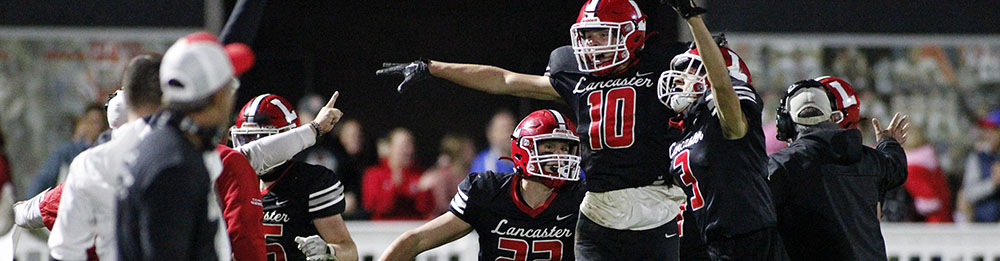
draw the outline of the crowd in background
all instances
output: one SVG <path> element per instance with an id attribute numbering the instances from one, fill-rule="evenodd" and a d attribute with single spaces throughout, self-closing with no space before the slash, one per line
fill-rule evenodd
<path id="1" fill-rule="evenodd" d="M 466 135 L 451 133 L 443 135 L 438 148 L 416 148 L 413 133 L 404 128 L 396 128 L 371 143 L 361 121 L 347 118 L 339 124 L 331 136 L 295 157 L 300 160 L 333 169 L 345 183 L 346 220 L 414 220 L 429 219 L 447 211 L 449 202 L 458 185 L 468 173 L 484 171 L 512 172 L 511 162 L 498 159 L 510 153 L 509 133 L 513 132 L 517 117 L 510 111 L 498 110 L 484 129 L 488 145 L 477 153 L 474 140 Z M 909 176 L 904 186 L 888 194 L 883 205 L 883 220 L 893 222 L 1000 222 L 1000 109 L 993 109 L 974 119 L 964 133 L 962 142 L 930 138 L 928 133 L 937 132 L 940 137 L 941 130 L 928 130 L 917 125 L 911 132 L 910 142 L 906 146 Z M 60 182 L 72 157 L 94 142 L 107 127 L 104 120 L 104 112 L 96 105 L 90 107 L 75 121 L 73 138 L 51 153 L 36 173 L 26 195 L 33 195 Z M 878 115 L 872 111 L 896 111 L 897 107 L 911 107 L 907 111 L 917 119 L 924 113 L 924 126 L 931 115 L 942 113 L 931 109 L 921 111 L 909 102 L 893 102 L 901 99 L 908 100 L 933 99 L 937 96 L 916 93 L 888 95 L 889 100 L 882 100 L 868 91 L 863 91 L 863 117 Z M 298 109 L 304 122 L 309 122 L 323 105 L 322 96 L 308 95 L 299 102 Z M 438 150 L 438 154 L 432 166 L 421 166 L 416 158 L 418 149 Z M 777 150 L 785 145 L 775 140 L 769 142 L 769 153 Z M 773 119 L 766 119 L 768 127 L 773 130 Z M 0 170 L 7 172 L 9 167 L 3 166 Z M 773 131 L 768 138 L 773 140 Z M 9 153 L 12 148 L 3 148 Z"/>
<path id="2" fill-rule="evenodd" d="M 999 222 L 1000 216 L 1000 100 L 1000 48 L 987 44 L 966 44 L 846 46 L 790 42 L 752 41 L 731 36 L 733 48 L 752 64 L 754 84 L 765 100 L 764 119 L 769 153 L 785 146 L 774 138 L 774 108 L 784 88 L 794 80 L 826 75 L 835 75 L 850 81 L 859 92 L 863 122 L 873 117 L 888 119 L 888 112 L 900 111 L 909 114 L 913 123 L 907 150 L 909 177 L 905 186 L 889 194 L 883 204 L 883 220 L 906 222 Z M 463 129 L 456 133 L 445 133 L 438 148 L 417 148 L 412 131 L 400 127 L 387 133 L 372 132 L 362 119 L 344 119 L 332 135 L 320 141 L 318 145 L 298 155 L 297 159 L 333 169 L 345 181 L 347 209 L 344 218 L 356 220 L 426 219 L 447 211 L 447 204 L 457 185 L 469 172 L 489 171 L 512 172 L 512 164 L 498 158 L 509 153 L 509 137 L 519 116 L 513 111 L 497 110 L 487 126 Z M 39 148 L 17 146 L 24 145 L 25 130 L 17 130 L 5 137 L 9 141 L 2 151 L 11 161 L 0 167 L 0 178 L 17 170 L 31 170 L 30 177 L 13 176 L 12 181 L 25 190 L 17 193 L 19 197 L 31 196 L 59 182 L 73 156 L 92 144 L 107 127 L 102 106 L 77 106 L 76 119 L 53 118 L 57 129 L 65 130 L 70 139 L 47 142 L 48 154 L 38 167 L 17 165 L 33 163 L 25 157 Z M 324 103 L 323 97 L 309 94 L 296 104 L 304 123 L 308 122 Z M 421 166 L 417 151 L 437 151 L 438 155 L 429 166 Z M 874 145 L 869 124 L 860 124 L 867 144 Z M 485 141 L 475 140 L 466 134 L 484 131 Z M 476 144 L 488 144 L 477 150 Z"/>

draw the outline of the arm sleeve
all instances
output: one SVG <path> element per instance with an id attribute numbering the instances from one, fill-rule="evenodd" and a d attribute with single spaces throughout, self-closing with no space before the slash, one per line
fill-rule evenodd
<path id="1" fill-rule="evenodd" d="M 84 175 L 97 171 L 89 168 L 85 157 L 78 157 L 71 165 L 67 179 L 63 187 L 57 216 L 70 217 L 73 218 L 56 218 L 48 242 L 52 257 L 61 260 L 87 260 L 87 249 L 93 246 L 95 241 L 97 221 L 95 217 L 91 192 L 87 189 L 93 189 L 96 184 L 86 184 L 87 179 Z"/>
<path id="2" fill-rule="evenodd" d="M 449 204 L 449 211 L 467 223 L 474 224 L 472 221 L 472 214 L 475 212 L 466 210 L 474 208 L 471 203 L 470 199 L 470 195 L 473 195 L 472 190 L 473 184 L 478 176 L 478 173 L 470 173 L 458 186 L 458 191 Z"/>
<path id="3" fill-rule="evenodd" d="M 245 155 L 250 164 L 255 171 L 260 172 L 271 167 L 277 166 L 290 159 L 296 154 L 316 143 L 316 135 L 313 131 L 310 126 L 301 126 L 285 132 L 265 137 L 236 148 L 235 149 Z"/>
<path id="4" fill-rule="evenodd" d="M 362 193 L 364 208 L 373 214 L 373 216 L 379 216 L 390 212 L 394 210 L 396 200 L 399 195 L 396 194 L 398 190 L 392 188 L 390 184 L 392 180 L 388 180 L 389 177 L 384 177 L 379 173 L 377 169 L 371 168 L 365 172 L 363 179 Z"/>
<path id="5" fill-rule="evenodd" d="M 313 173 L 312 177 L 315 181 L 311 182 L 312 187 L 309 191 L 308 200 L 309 212 L 312 219 L 327 217 L 343 213 L 345 209 L 344 194 L 344 184 L 339 180 L 334 172 L 322 167 L 317 166 L 315 169 L 320 173 Z"/>
<path id="6" fill-rule="evenodd" d="M 208 191 L 210 186 L 206 177 L 201 181 L 202 177 L 190 177 L 189 172 L 176 166 L 162 171 L 140 196 L 145 203 L 139 215 L 139 236 L 147 243 L 142 245 L 142 257 L 147 258 L 153 258 L 161 260 L 189 260 L 199 257 L 194 245 L 196 241 L 196 232 L 208 229 L 199 226 L 202 220 L 207 220 Z M 205 247 L 210 249 L 214 247 Z"/>
<path id="7" fill-rule="evenodd" d="M 962 189 L 962 193 L 967 201 L 973 205 L 977 202 L 987 197 L 995 192 L 996 186 L 987 180 L 983 180 L 979 159 L 975 153 L 971 153 L 966 161 L 965 172 L 963 179 Z"/>
<path id="8" fill-rule="evenodd" d="M 734 86 L 733 87 L 739 101 L 742 112 L 746 118 L 748 124 L 747 129 L 755 128 L 758 129 L 762 128 L 762 121 L 761 121 L 763 106 L 758 95 L 751 87 L 745 86 Z"/>
<path id="9" fill-rule="evenodd" d="M 222 200 L 223 214 L 233 254 L 236 260 L 266 260 L 265 241 L 262 221 L 263 211 L 258 178 L 247 160 L 240 153 L 231 153 L 223 156 L 222 160 L 224 167 L 222 173 L 215 183 L 215 188 L 218 194 L 223 196 Z"/>
<path id="10" fill-rule="evenodd" d="M 899 143 L 895 140 L 891 138 L 884 138 L 878 142 L 876 149 L 880 154 L 877 161 L 879 172 L 882 177 L 882 184 L 880 194 L 884 195 L 885 192 L 901 185 L 907 180 L 907 164 L 905 152 Z"/>

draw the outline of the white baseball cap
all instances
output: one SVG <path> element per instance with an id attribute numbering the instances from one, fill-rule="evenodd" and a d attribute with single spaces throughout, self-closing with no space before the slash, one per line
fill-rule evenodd
<path id="1" fill-rule="evenodd" d="M 201 101 L 209 97 L 225 86 L 238 75 L 248 70 L 253 63 L 253 54 L 247 46 L 239 43 L 228 44 L 225 48 L 221 45 L 215 36 L 206 32 L 196 32 L 188 35 L 180 39 L 167 50 L 163 57 L 160 68 L 160 87 L 163 93 L 162 99 L 165 103 L 178 104 L 187 104 Z"/>
<path id="2" fill-rule="evenodd" d="M 788 110 L 793 122 L 803 125 L 814 125 L 830 119 L 832 108 L 826 92 L 820 88 L 803 88 L 788 98 Z"/>
<path id="3" fill-rule="evenodd" d="M 127 108 L 126 100 L 123 94 L 123 90 L 117 90 L 114 97 L 110 99 L 107 103 L 107 110 L 106 114 L 108 119 L 108 122 L 111 129 L 116 129 L 122 125 L 127 122 L 127 113 L 126 106 Z"/>

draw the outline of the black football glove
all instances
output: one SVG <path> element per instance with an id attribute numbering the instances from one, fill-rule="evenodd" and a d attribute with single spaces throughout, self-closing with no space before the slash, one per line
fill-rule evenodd
<path id="1" fill-rule="evenodd" d="M 429 65 L 430 61 L 428 60 L 422 59 L 409 63 L 383 63 L 383 69 L 378 70 L 376 73 L 377 76 L 391 75 L 395 74 L 402 75 L 404 78 L 397 88 L 398 93 L 402 93 L 413 84 L 430 77 Z"/>
<path id="2" fill-rule="evenodd" d="M 664 1 L 672 7 L 679 15 L 685 19 L 688 19 L 692 17 L 706 13 L 707 11 L 706 9 L 696 6 L 693 0 L 660 0 Z"/>
<path id="3" fill-rule="evenodd" d="M 724 47 L 728 47 L 728 42 L 724 33 L 719 33 L 721 34 L 713 35 L 712 37 L 715 42 L 720 48 Z M 696 44 L 693 41 L 689 43 L 689 49 L 693 49 L 696 48 Z"/>

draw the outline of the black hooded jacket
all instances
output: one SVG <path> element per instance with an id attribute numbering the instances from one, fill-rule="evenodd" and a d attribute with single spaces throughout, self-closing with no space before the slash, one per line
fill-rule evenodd
<path id="1" fill-rule="evenodd" d="M 903 184 L 907 178 L 906 159 L 904 151 L 898 142 L 891 138 L 882 138 L 875 149 L 863 145 L 861 132 L 856 129 L 843 129 L 835 124 L 827 122 L 803 130 L 798 137 L 789 147 L 769 156 L 769 182 L 778 216 L 778 227 L 791 260 L 814 260 L 818 258 L 826 260 L 886 260 L 885 245 L 880 229 L 877 206 L 887 191 Z"/>

